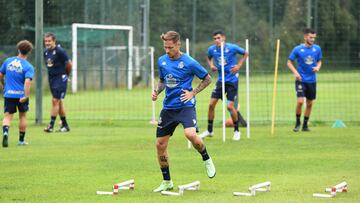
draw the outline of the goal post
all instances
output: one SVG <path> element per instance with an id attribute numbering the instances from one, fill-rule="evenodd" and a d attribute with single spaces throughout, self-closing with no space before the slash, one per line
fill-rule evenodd
<path id="1" fill-rule="evenodd" d="M 78 29 L 89 29 L 110 30 L 114 30 L 127 31 L 128 33 L 128 66 L 127 87 L 129 90 L 132 89 L 133 83 L 132 79 L 133 65 L 133 28 L 132 26 L 122 25 L 111 25 L 93 24 L 89 24 L 73 23 L 72 26 L 72 59 L 73 63 L 72 72 L 72 92 L 75 93 L 77 92 L 77 84 L 78 86 L 77 77 L 78 70 L 77 68 L 78 66 L 77 53 Z"/>

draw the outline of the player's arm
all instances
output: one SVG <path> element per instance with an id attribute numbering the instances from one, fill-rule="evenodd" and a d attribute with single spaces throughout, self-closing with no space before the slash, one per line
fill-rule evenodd
<path id="1" fill-rule="evenodd" d="M 313 68 L 314 73 L 315 72 L 318 72 L 320 70 L 322 63 L 322 62 L 320 59 L 317 63 L 316 67 Z"/>
<path id="2" fill-rule="evenodd" d="M 236 74 L 240 69 L 242 65 L 245 61 L 249 54 L 246 50 L 243 56 L 235 66 L 231 69 L 231 73 L 234 74 Z"/>
<path id="3" fill-rule="evenodd" d="M 185 103 L 189 101 L 196 95 L 208 86 L 211 82 L 211 77 L 208 73 L 202 81 L 201 79 L 201 81 L 197 87 L 190 92 L 191 91 L 185 90 L 181 90 L 185 93 L 182 94 L 180 99 Z"/>
<path id="4" fill-rule="evenodd" d="M 213 72 L 216 72 L 217 70 L 217 69 L 213 62 L 213 58 L 207 57 L 207 61 L 208 65 Z"/>
<path id="5" fill-rule="evenodd" d="M 296 79 L 296 80 L 301 81 L 301 79 L 302 79 L 300 75 L 293 64 L 293 63 L 289 58 L 287 61 L 287 65 L 288 67 L 293 73 Z"/>
<path id="6" fill-rule="evenodd" d="M 4 83 L 4 77 L 2 73 L 0 71 L 0 89 L 3 89 Z"/>
<path id="7" fill-rule="evenodd" d="M 65 69 L 67 76 L 70 76 L 72 69 L 72 64 L 71 60 L 68 60 L 65 66 Z"/>
<path id="8" fill-rule="evenodd" d="M 153 91 L 152 96 L 152 100 L 155 101 L 156 101 L 158 96 L 165 88 L 164 81 L 160 79 L 155 90 Z"/>
<path id="9" fill-rule="evenodd" d="M 32 78 L 27 78 L 25 79 L 24 88 L 24 97 L 20 98 L 20 103 L 23 103 L 27 101 L 30 95 L 31 79 Z"/>

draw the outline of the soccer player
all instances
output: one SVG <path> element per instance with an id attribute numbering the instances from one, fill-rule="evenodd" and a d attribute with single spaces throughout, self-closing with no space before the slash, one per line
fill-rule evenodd
<path id="1" fill-rule="evenodd" d="M 208 129 L 204 132 L 200 134 L 201 138 L 209 137 L 213 137 L 213 123 L 215 115 L 214 111 L 217 103 L 219 99 L 223 99 L 222 96 L 222 85 L 221 62 L 221 43 L 224 42 L 224 64 L 225 86 L 225 91 L 228 101 L 227 108 L 231 113 L 231 117 L 233 121 L 234 125 L 234 133 L 233 140 L 240 140 L 241 134 L 239 130 L 239 123 L 238 112 L 234 104 L 235 99 L 236 100 L 238 89 L 238 72 L 248 56 L 248 52 L 242 48 L 237 45 L 229 43 L 225 43 L 226 37 L 222 30 L 218 30 L 213 33 L 213 37 L 215 44 L 208 48 L 208 53 L 207 62 L 209 66 L 213 72 L 218 71 L 219 76 L 217 81 L 216 86 L 211 95 L 211 97 L 208 112 Z M 236 54 L 242 55 L 242 57 L 237 63 Z"/>
<path id="2" fill-rule="evenodd" d="M 2 65 L 0 69 L 0 74 L 1 88 L 5 87 L 4 88 L 4 107 L 3 130 L 3 136 L 2 147 L 8 147 L 8 142 L 9 130 L 14 113 L 16 113 L 19 109 L 19 140 L 18 145 L 23 146 L 29 144 L 25 141 L 26 125 L 26 113 L 29 109 L 29 100 L 31 83 L 34 73 L 33 67 L 27 60 L 28 55 L 32 52 L 33 46 L 30 42 L 26 40 L 21 40 L 17 45 L 18 55 L 13 57 L 7 58 Z"/>
<path id="3" fill-rule="evenodd" d="M 306 108 L 304 114 L 304 119 L 302 127 L 302 131 L 311 131 L 308 127 L 308 121 L 311 113 L 313 102 L 316 97 L 316 73 L 320 70 L 322 63 L 322 52 L 320 46 L 314 44 L 316 36 L 316 34 L 314 30 L 307 28 L 304 31 L 304 43 L 297 46 L 293 49 L 288 59 L 287 64 L 288 68 L 291 70 L 295 77 L 295 86 L 297 98 L 296 113 L 296 124 L 293 130 L 294 132 L 298 132 L 300 129 L 301 123 L 300 119 L 302 111 L 302 106 L 304 102 L 304 98 L 306 98 Z M 297 59 L 297 70 L 292 63 Z"/>
<path id="4" fill-rule="evenodd" d="M 46 66 L 48 70 L 48 77 L 52 98 L 51 119 L 49 125 L 43 130 L 48 133 L 53 132 L 55 120 L 58 114 L 61 120 L 61 126 L 58 132 L 66 132 L 70 131 L 70 129 L 66 119 L 66 116 L 64 106 L 64 100 L 66 93 L 67 87 L 67 83 L 72 67 L 71 61 L 66 53 L 64 49 L 56 45 L 56 36 L 52 33 L 46 33 L 44 37 L 44 42 L 46 49 L 44 52 L 44 58 Z"/>
<path id="5" fill-rule="evenodd" d="M 207 71 L 195 60 L 188 55 L 180 51 L 181 42 L 179 33 L 173 31 L 169 31 L 161 36 L 166 54 L 160 57 L 158 60 L 159 75 L 160 79 L 156 89 L 152 92 L 152 100 L 156 101 L 160 93 L 165 89 L 165 98 L 163 102 L 163 108 L 160 114 L 157 129 L 157 135 L 156 144 L 158 161 L 163 175 L 163 181 L 159 187 L 154 190 L 154 192 L 160 192 L 166 190 L 171 190 L 173 187 L 173 182 L 171 181 L 170 174 L 167 148 L 169 139 L 172 136 L 175 129 L 179 123 L 183 124 L 185 137 L 190 141 L 194 147 L 201 155 L 204 162 L 207 174 L 209 178 L 213 178 L 216 173 L 215 167 L 212 160 L 208 154 L 202 139 L 197 136 L 196 131 L 197 123 L 195 105 L 195 96 L 211 83 L 211 78 Z M 192 82 L 195 75 L 202 80 L 194 90 L 192 87 Z"/>

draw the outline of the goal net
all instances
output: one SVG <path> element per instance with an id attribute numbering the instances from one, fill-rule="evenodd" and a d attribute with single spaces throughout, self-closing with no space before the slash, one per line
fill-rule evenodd
<path id="1" fill-rule="evenodd" d="M 133 40 L 133 27 L 124 25 L 111 25 L 89 24 L 84 24 L 74 23 L 72 26 L 72 59 L 73 63 L 72 76 L 72 92 L 74 93 L 78 91 L 78 89 L 103 89 L 113 87 L 125 86 L 129 89 L 132 89 L 133 85 L 134 70 L 133 67 L 133 55 L 134 51 Z"/>

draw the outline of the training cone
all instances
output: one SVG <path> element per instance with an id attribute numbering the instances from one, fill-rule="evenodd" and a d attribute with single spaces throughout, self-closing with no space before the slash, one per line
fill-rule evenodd
<path id="1" fill-rule="evenodd" d="M 332 126 L 332 128 L 345 128 L 346 127 L 345 123 L 341 120 L 337 119 L 337 121 L 336 119 Z"/>

